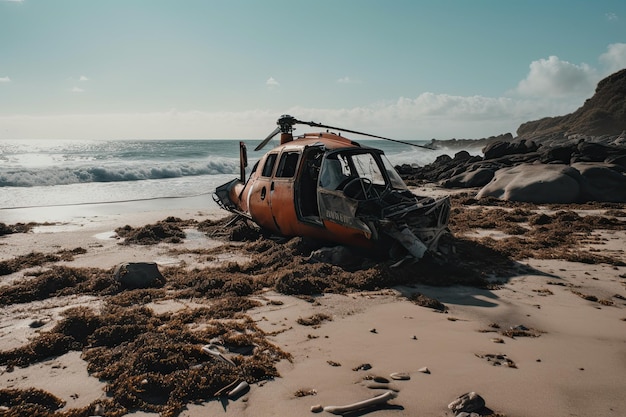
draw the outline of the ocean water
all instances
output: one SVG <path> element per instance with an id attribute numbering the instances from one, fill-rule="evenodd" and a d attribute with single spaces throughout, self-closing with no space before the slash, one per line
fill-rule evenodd
<path id="1" fill-rule="evenodd" d="M 163 206 L 182 204 L 181 198 L 212 210 L 217 207 L 211 196 L 216 187 L 239 176 L 238 140 L 232 140 L 32 140 L 0 140 L 0 223 L 11 217 L 11 211 L 28 209 L 43 212 L 46 208 L 114 204 L 141 202 L 145 205 L 152 201 Z M 424 165 L 434 161 L 437 156 L 450 152 L 444 149 L 434 151 L 383 140 L 360 141 L 365 145 L 382 149 L 393 164 L 411 164 Z M 261 140 L 245 140 L 248 148 L 249 168 L 278 142 L 273 141 L 261 151 L 252 151 Z M 426 144 L 416 140 L 416 144 Z"/>

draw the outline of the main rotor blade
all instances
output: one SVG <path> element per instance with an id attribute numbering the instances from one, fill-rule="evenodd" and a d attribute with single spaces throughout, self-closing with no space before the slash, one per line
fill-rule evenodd
<path id="1" fill-rule="evenodd" d="M 280 125 L 262 141 L 254 150 L 254 151 L 258 151 L 262 149 L 273 137 L 281 131 Z"/>
<path id="2" fill-rule="evenodd" d="M 357 134 L 380 139 L 391 141 L 408 145 L 427 149 L 434 150 L 433 148 L 426 146 L 412 143 L 395 139 L 384 137 L 362 132 L 336 127 L 325 125 L 319 123 L 313 122 L 308 122 L 296 120 L 297 123 L 305 124 L 314 127 L 318 127 L 336 130 L 349 133 Z"/>

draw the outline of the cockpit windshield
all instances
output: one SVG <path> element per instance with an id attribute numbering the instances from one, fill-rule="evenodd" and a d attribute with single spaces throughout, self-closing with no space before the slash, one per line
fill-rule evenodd
<path id="1" fill-rule="evenodd" d="M 340 190 L 348 183 L 357 178 L 362 178 L 366 180 L 374 186 L 386 187 L 390 186 L 391 188 L 405 190 L 406 186 L 391 164 L 383 154 L 376 152 L 359 150 L 359 151 L 346 150 L 328 154 L 323 164 L 320 172 L 319 185 L 325 189 L 334 190 Z"/>

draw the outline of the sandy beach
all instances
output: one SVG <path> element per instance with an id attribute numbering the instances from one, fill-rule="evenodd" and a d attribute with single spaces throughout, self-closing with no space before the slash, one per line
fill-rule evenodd
<path id="1" fill-rule="evenodd" d="M 367 259 L 360 266 L 343 267 L 308 262 L 307 246 L 297 240 L 284 243 L 264 240 L 229 241 L 223 213 L 214 208 L 202 209 L 198 201 L 169 208 L 159 204 L 134 211 L 97 210 L 55 218 L 38 213 L 15 212 L 0 221 L 9 224 L 39 222 L 26 231 L 0 236 L 0 415 L 28 415 L 37 409 L 43 415 L 102 416 L 288 416 L 313 414 L 311 406 L 349 405 L 390 391 L 398 395 L 385 404 L 344 415 L 403 416 L 453 416 L 447 405 L 464 393 L 477 392 L 486 402 L 479 415 L 513 416 L 626 416 L 626 211 L 623 204 L 550 206 L 507 203 L 483 205 L 467 194 L 454 197 L 451 225 L 455 262 L 442 268 L 417 265 L 397 270 Z M 155 262 L 166 280 L 162 286 L 146 289 L 118 288 L 112 277 L 115 266 L 125 262 Z M 132 243 L 118 228 L 133 230 L 163 222 L 185 233 L 184 238 L 150 244 Z M 249 385 L 242 395 L 214 397 L 215 387 L 244 379 Z M 217 361 L 201 349 L 211 343 L 234 364 Z M 77 277 L 54 286 L 54 273 Z M 89 329 L 72 334 L 71 319 Z M 391 379 L 394 373 L 407 373 L 408 379 Z M 186 386 L 183 395 L 171 387 Z M 29 281 L 41 287 L 25 287 Z"/>

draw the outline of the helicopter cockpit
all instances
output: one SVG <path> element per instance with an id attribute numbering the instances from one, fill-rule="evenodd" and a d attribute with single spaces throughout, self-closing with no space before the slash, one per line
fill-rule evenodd
<path id="1" fill-rule="evenodd" d="M 328 153 L 321 168 L 319 180 L 319 186 L 324 189 L 334 191 L 342 191 L 347 197 L 359 200 L 366 200 L 378 198 L 389 189 L 408 190 L 405 184 L 383 153 L 372 149 L 345 149 Z"/>

